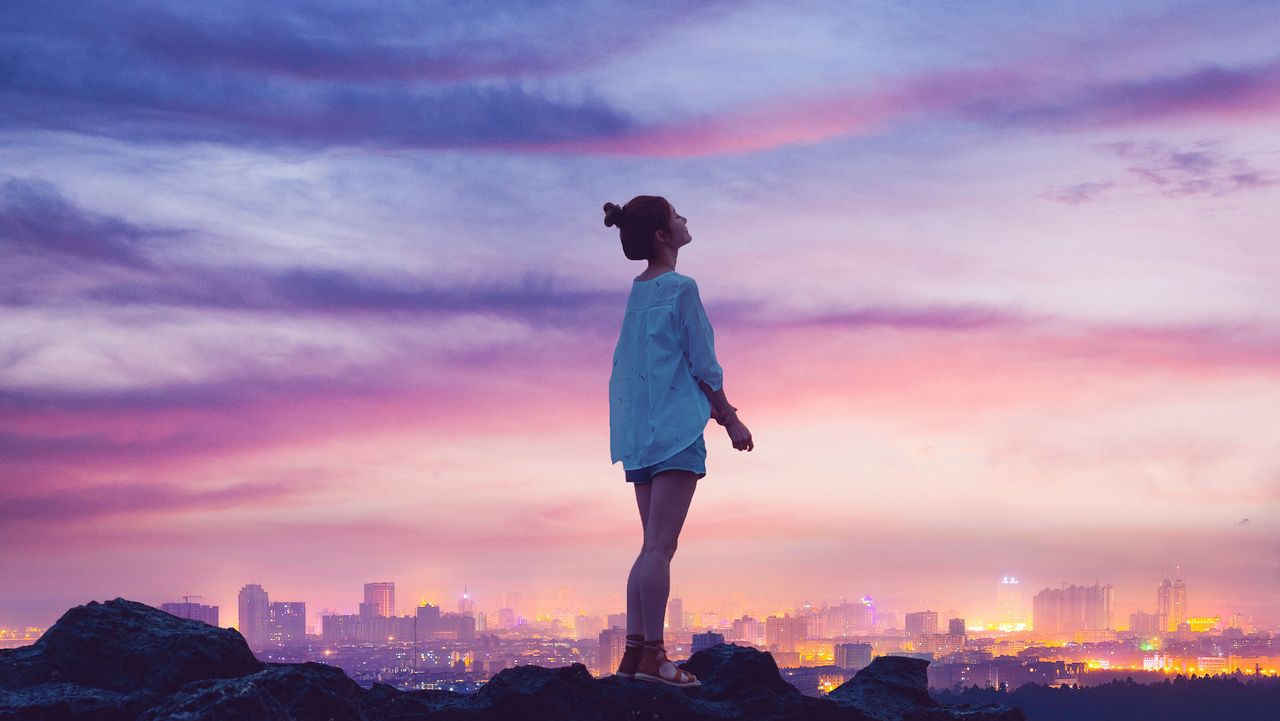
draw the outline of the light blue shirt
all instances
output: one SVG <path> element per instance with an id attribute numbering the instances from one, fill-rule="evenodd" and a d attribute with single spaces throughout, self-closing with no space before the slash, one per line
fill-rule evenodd
<path id="1" fill-rule="evenodd" d="M 648 467 L 682 450 L 699 438 L 711 416 L 711 403 L 697 382 L 704 381 L 713 391 L 723 387 L 723 370 L 715 358 L 713 329 L 703 307 L 695 280 L 672 270 L 653 278 L 633 283 L 614 356 L 609 388 L 610 402 L 611 455 L 613 464 L 621 461 L 625 471 Z"/>

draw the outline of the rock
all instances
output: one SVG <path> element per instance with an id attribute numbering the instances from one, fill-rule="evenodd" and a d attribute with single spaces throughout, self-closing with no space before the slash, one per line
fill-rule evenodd
<path id="1" fill-rule="evenodd" d="M 772 655 L 748 646 L 739 646 L 735 644 L 719 644 L 713 647 L 700 651 L 679 666 L 700 679 L 702 693 L 713 698 L 725 698 L 740 694 L 764 690 L 785 696 L 800 695 L 798 690 L 782 678 Z"/>
<path id="2" fill-rule="evenodd" d="M 24 688 L 55 680 L 64 684 L 128 693 L 148 691 L 160 696 L 168 695 L 190 681 L 214 678 L 234 678 L 258 671 L 264 666 L 255 658 L 242 636 L 236 631 L 180 618 L 140 603 L 118 598 L 102 604 L 94 602 L 70 609 L 32 646 L 0 651 L 0 689 Z"/>
<path id="3" fill-rule="evenodd" d="M 580 663 L 558 668 L 523 666 L 500 671 L 474 695 L 441 691 L 404 691 L 379 683 L 366 691 L 339 669 L 318 663 L 264 664 L 255 659 L 239 633 L 177 618 L 146 605 L 120 599 L 72 608 L 33 646 L 0 651 L 0 721 L 382 721 L 508 721 L 725 721 L 732 719 L 770 721 L 1023 721 L 1022 712 L 1001 707 L 943 707 L 929 699 L 925 685 L 926 661 L 882 656 L 827 698 L 805 697 L 781 677 L 771 654 L 730 643 L 700 651 L 680 666 L 700 677 L 701 687 L 685 689 L 615 677 L 594 679 Z"/>
<path id="4" fill-rule="evenodd" d="M 826 697 L 844 706 L 856 709 L 873 721 L 1023 721 L 1025 715 L 1020 710 L 997 706 L 944 707 L 929 696 L 927 684 L 927 669 L 929 662 L 925 660 L 898 656 L 881 656 L 872 660 L 870 665 L 856 673 L 854 677 L 830 692 Z"/>
<path id="5" fill-rule="evenodd" d="M 361 707 L 366 692 L 340 669 L 318 663 L 268 664 L 264 670 L 238 678 L 228 679 L 214 679 L 189 683 L 155 707 L 141 714 L 137 721 L 176 721 L 193 719 L 227 721 L 291 721 L 295 719 L 325 719 L 329 721 L 362 721 L 366 718 Z"/>

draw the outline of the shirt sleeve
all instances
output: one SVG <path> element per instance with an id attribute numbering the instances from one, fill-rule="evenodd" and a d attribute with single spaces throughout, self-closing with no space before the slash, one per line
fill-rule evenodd
<path id="1" fill-rule="evenodd" d="M 684 346 L 694 377 L 706 383 L 713 391 L 721 389 L 723 385 L 723 371 L 716 358 L 714 348 L 714 331 L 703 307 L 696 283 L 691 279 L 680 291 L 677 306 Z"/>

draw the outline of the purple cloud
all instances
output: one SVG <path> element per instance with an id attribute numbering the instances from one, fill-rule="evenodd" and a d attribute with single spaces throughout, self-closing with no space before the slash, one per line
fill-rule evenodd
<path id="1" fill-rule="evenodd" d="M 1052 200 L 1072 205 L 1080 205 L 1094 200 L 1104 191 L 1115 186 L 1113 182 L 1086 182 L 1070 186 L 1059 188 L 1051 188 L 1039 196 Z"/>
<path id="2" fill-rule="evenodd" d="M 855 310 L 818 315 L 782 322 L 786 326 L 803 325 L 858 327 L 873 327 L 880 326 L 907 329 L 944 330 L 964 330 L 997 327 L 1023 326 L 1031 320 L 1019 314 L 999 308 L 980 306 L 869 306 Z"/>
<path id="3" fill-rule="evenodd" d="M 1079 85 L 1071 82 L 1031 83 L 1025 79 L 992 92 L 981 92 L 972 100 L 958 104 L 957 109 L 964 116 L 977 121 L 1002 126 L 1039 127 L 1062 130 L 1113 125 L 1159 118 L 1202 115 L 1215 116 L 1273 112 L 1280 108 L 1280 60 L 1233 68 L 1209 65 L 1181 74 Z M 1049 103 L 1039 99 L 1050 95 L 1063 100 Z"/>
<path id="4" fill-rule="evenodd" d="M 1277 181 L 1256 169 L 1244 157 L 1229 157 L 1216 142 L 1202 141 L 1185 150 L 1159 142 L 1138 143 L 1131 141 L 1096 144 L 1096 149 L 1132 163 L 1125 169 L 1144 184 L 1155 186 L 1161 194 L 1167 197 L 1179 197 L 1191 195 L 1207 195 L 1218 196 L 1241 190 L 1248 190 L 1275 185 Z"/>
<path id="5" fill-rule="evenodd" d="M 262 481 L 233 485 L 218 489 L 189 491 L 175 485 L 131 483 L 118 483 L 72 488 L 32 495 L 8 495 L 0 500 L 0 524 L 36 523 L 78 521 L 110 515 L 217 510 L 244 505 L 257 504 L 314 491 L 314 479 L 309 475 L 305 483 L 278 481 Z"/>
<path id="6" fill-rule="evenodd" d="M 215 8 L 185 7 L 181 16 L 165 8 L 138 8 L 127 14 L 118 37 L 165 65 L 317 80 L 453 82 L 480 79 L 539 77 L 582 69 L 653 39 L 637 29 L 661 22 L 686 22 L 733 7 L 727 2 L 684 3 L 677 0 L 664 0 L 625 7 L 629 26 L 619 33 L 615 23 L 621 8 L 604 4 L 572 5 L 541 2 L 508 2 L 496 13 L 492 7 L 449 2 L 380 3 L 375 13 L 352 3 L 310 4 L 304 14 L 291 7 L 256 3 L 219 3 Z"/>
<path id="7" fill-rule="evenodd" d="M 48 257 L 67 257 L 111 264 L 137 269 L 148 269 L 153 267 L 141 250 L 142 241 L 151 238 L 173 237 L 182 234 L 182 230 L 148 228 L 114 217 L 85 211 L 66 200 L 53 185 L 38 179 L 8 178 L 0 187 L 0 257 L 19 255 L 34 255 Z"/>

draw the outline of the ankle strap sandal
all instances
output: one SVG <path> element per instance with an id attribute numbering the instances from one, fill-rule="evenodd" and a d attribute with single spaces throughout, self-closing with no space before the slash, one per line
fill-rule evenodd
<path id="1" fill-rule="evenodd" d="M 697 678 L 688 672 L 678 668 L 667 659 L 665 649 L 661 646 L 653 646 L 645 645 L 645 652 L 654 654 L 657 665 L 657 674 L 652 674 L 637 670 L 634 675 L 634 679 L 681 687 L 696 687 L 701 685 Z M 641 664 L 648 667 L 647 658 Z"/>

